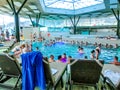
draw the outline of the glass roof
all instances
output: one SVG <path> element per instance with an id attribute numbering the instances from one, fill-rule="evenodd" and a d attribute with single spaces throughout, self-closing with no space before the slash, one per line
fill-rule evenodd
<path id="1" fill-rule="evenodd" d="M 44 0 L 44 3 L 46 7 L 54 8 L 63 9 L 67 9 L 72 10 L 79 9 L 90 6 L 103 3 L 104 0 Z"/>

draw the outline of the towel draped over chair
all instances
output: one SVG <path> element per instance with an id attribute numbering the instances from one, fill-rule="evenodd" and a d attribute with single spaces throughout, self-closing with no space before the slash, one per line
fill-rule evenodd
<path id="1" fill-rule="evenodd" d="M 34 52 L 31 52 L 24 54 L 21 55 L 22 61 L 22 90 L 34 90 L 35 86 L 37 86 L 41 89 L 39 90 L 45 90 L 46 86 L 44 85 L 46 84 L 44 72 L 43 61 L 42 62 L 43 57 L 41 53 L 42 52 L 36 51 L 32 51 Z"/>

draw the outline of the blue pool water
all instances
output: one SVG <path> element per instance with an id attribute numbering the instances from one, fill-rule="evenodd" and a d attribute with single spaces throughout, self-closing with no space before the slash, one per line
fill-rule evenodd
<path id="1" fill-rule="evenodd" d="M 90 58 L 90 52 L 94 49 L 96 48 L 93 46 L 83 46 L 84 50 L 85 53 L 83 54 L 79 54 L 77 50 L 78 50 L 78 46 L 76 45 L 66 44 L 59 42 L 55 43 L 54 45 L 48 46 L 44 46 L 44 44 L 40 42 L 33 42 L 32 47 L 33 51 L 34 49 L 35 51 L 37 46 L 42 53 L 43 55 L 44 56 L 49 58 L 52 53 L 55 57 L 55 60 L 57 60 L 57 56 L 59 55 L 63 55 L 61 54 L 66 53 L 68 57 L 70 55 L 73 57 L 71 58 L 81 59 L 79 58 L 84 58 L 84 56 L 87 56 L 89 60 Z M 99 59 L 100 57 L 100 59 L 105 61 L 105 63 L 112 62 L 113 60 L 113 58 L 115 55 L 119 57 L 120 59 L 120 48 L 114 49 L 105 49 L 101 48 L 101 53 Z"/>

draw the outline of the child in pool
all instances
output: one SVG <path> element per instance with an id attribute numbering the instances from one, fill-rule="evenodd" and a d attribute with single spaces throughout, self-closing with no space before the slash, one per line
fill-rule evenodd
<path id="1" fill-rule="evenodd" d="M 83 48 L 79 46 L 78 48 L 78 52 L 81 54 L 85 53 L 84 52 L 84 49 Z"/>

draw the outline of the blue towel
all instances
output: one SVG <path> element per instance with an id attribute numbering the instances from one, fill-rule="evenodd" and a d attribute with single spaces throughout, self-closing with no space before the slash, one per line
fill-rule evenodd
<path id="1" fill-rule="evenodd" d="M 21 55 L 22 61 L 22 90 L 34 90 L 35 86 L 37 86 L 41 89 L 39 90 L 45 90 L 46 86 L 45 87 L 46 82 L 45 79 L 45 75 L 44 70 L 43 63 L 42 59 L 43 57 L 41 53 L 42 52 L 36 51 L 32 51 L 34 52 L 31 52 L 24 54 Z"/>

